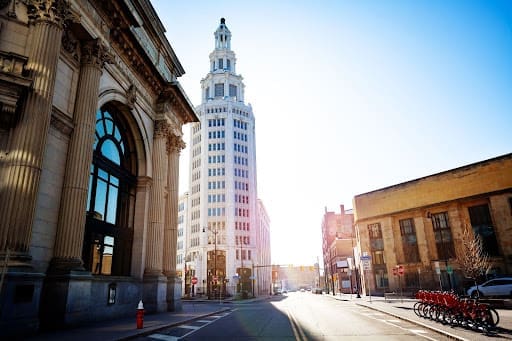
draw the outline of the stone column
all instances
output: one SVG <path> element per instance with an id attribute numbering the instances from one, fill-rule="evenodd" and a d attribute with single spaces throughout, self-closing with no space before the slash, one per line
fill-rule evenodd
<path id="1" fill-rule="evenodd" d="M 182 309 L 181 301 L 180 299 L 182 295 L 181 290 L 182 284 L 181 279 L 176 276 L 177 233 L 178 215 L 179 167 L 179 157 L 180 151 L 186 146 L 179 135 L 170 134 L 168 141 L 167 149 L 169 154 L 168 161 L 167 194 L 166 214 L 164 235 L 163 260 L 163 265 L 164 273 L 167 277 L 168 281 L 167 300 L 167 310 L 172 311 L 177 311 Z"/>
<path id="2" fill-rule="evenodd" d="M 165 189 L 167 182 L 167 166 L 166 143 L 169 132 L 169 125 L 166 120 L 159 120 L 155 122 L 155 129 L 153 143 L 152 163 L 153 165 L 153 182 L 150 194 L 149 213 L 149 219 L 147 241 L 146 263 L 145 274 L 150 275 L 162 275 L 163 266 L 162 259 L 164 240 L 165 202 Z"/>
<path id="3" fill-rule="evenodd" d="M 11 249 L 11 258 L 28 261 L 30 257 L 28 253 L 41 172 L 51 115 L 57 65 L 60 53 L 63 22 L 69 14 L 69 3 L 63 0 L 41 1 L 30 0 L 26 1 L 29 20 L 29 35 L 27 45 L 27 54 L 28 58 L 27 67 L 33 77 L 33 85 L 26 98 L 23 111 L 18 122 L 12 132 L 8 157 L 6 158 L 4 173 L 0 176 L 5 177 L 4 184 L 0 194 L 0 251 Z"/>
<path id="4" fill-rule="evenodd" d="M 153 167 L 152 186 L 150 190 L 148 221 L 146 245 L 146 251 L 144 277 L 143 295 L 144 305 L 147 312 L 162 312 L 167 310 L 166 298 L 167 294 L 167 279 L 163 274 L 163 267 L 162 258 L 164 242 L 165 204 L 165 189 L 167 177 L 167 165 L 166 142 L 168 138 L 169 130 L 169 123 L 164 119 L 155 121 L 155 128 L 153 142 L 152 163 Z"/>
<path id="5" fill-rule="evenodd" d="M 81 258 L 85 224 L 85 215 L 87 202 L 89 174 L 93 156 L 93 149 L 100 80 L 104 63 L 112 61 L 111 56 L 97 38 L 96 39 L 83 43 L 81 52 L 81 66 L 74 115 L 74 130 L 69 143 L 65 175 L 53 258 L 51 264 L 50 271 L 83 270 Z"/>
<path id="6" fill-rule="evenodd" d="M 168 277 L 174 278 L 176 274 L 177 234 L 179 187 L 179 158 L 180 152 L 185 146 L 185 144 L 180 137 L 173 134 L 170 134 L 168 141 L 167 148 L 169 156 L 168 161 L 168 168 L 167 187 L 168 191 L 167 195 L 166 214 L 164 234 L 164 243 L 163 264 L 164 274 Z"/>

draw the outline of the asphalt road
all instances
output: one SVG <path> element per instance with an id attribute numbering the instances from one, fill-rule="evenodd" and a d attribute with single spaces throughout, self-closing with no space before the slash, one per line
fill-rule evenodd
<path id="1" fill-rule="evenodd" d="M 406 321 L 397 319 L 385 314 L 357 305 L 352 302 L 334 300 L 326 296 L 299 292 L 295 292 L 282 296 L 275 297 L 268 301 L 263 301 L 246 304 L 234 305 L 230 311 L 200 319 L 176 327 L 165 329 L 144 337 L 135 340 L 284 340 L 370 340 L 410 340 L 414 339 L 427 340 L 447 340 L 448 338 Z"/>

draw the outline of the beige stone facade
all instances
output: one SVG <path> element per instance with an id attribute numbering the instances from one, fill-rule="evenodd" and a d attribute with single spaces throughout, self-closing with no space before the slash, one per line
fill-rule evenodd
<path id="1" fill-rule="evenodd" d="M 177 80 L 185 72 L 165 36 L 165 32 L 149 0 L 116 1 L 13 0 L 0 2 L 0 254 L 3 268 L 0 298 L 0 335 L 15 335 L 34 331 L 42 327 L 60 327 L 133 314 L 140 299 L 148 312 L 180 309 L 181 284 L 176 275 L 176 258 L 179 153 L 183 148 L 182 127 L 185 123 L 198 121 L 195 111 Z"/>
<path id="2" fill-rule="evenodd" d="M 354 197 L 355 222 L 358 246 L 361 253 L 367 253 L 372 259 L 372 270 L 363 272 L 362 283 L 365 292 L 382 293 L 401 289 L 411 293 L 420 288 L 454 290 L 462 293 L 469 282 L 463 277 L 458 260 L 463 229 L 468 228 L 482 236 L 485 251 L 490 255 L 491 265 L 488 273 L 501 274 L 511 274 L 512 267 L 512 153 L 498 157 L 360 195 Z M 404 275 L 400 277 L 393 275 L 393 268 L 400 265 L 404 268 Z"/>

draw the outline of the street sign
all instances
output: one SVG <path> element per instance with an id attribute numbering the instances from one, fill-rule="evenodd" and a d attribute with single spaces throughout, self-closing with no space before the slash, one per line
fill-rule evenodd
<path id="1" fill-rule="evenodd" d="M 368 271 L 372 270 L 371 269 L 371 262 L 369 261 L 365 261 L 361 264 L 363 264 L 363 270 Z"/>
<path id="2" fill-rule="evenodd" d="M 364 255 L 360 257 L 360 260 L 363 261 L 371 261 L 371 256 L 367 255 Z"/>
<path id="3" fill-rule="evenodd" d="M 197 277 L 192 277 L 191 282 L 193 285 L 197 284 L 198 280 Z"/>
<path id="4" fill-rule="evenodd" d="M 401 265 L 399 265 L 398 268 L 398 273 L 399 275 L 403 275 L 404 273 L 404 267 Z"/>

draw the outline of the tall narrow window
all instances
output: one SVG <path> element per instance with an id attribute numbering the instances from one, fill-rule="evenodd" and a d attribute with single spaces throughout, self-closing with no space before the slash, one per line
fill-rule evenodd
<path id="1" fill-rule="evenodd" d="M 372 260 L 373 264 L 385 264 L 383 250 L 384 252 L 384 247 L 382 235 L 381 227 L 380 223 L 376 223 L 368 225 L 369 234 L 370 240 L 370 246 L 372 254 Z"/>
<path id="2" fill-rule="evenodd" d="M 237 89 L 236 85 L 230 84 L 229 87 L 229 96 L 235 98 L 236 100 L 237 94 Z"/>
<path id="3" fill-rule="evenodd" d="M 498 245 L 488 205 L 484 204 L 485 205 L 481 205 L 470 207 L 468 207 L 471 223 L 475 236 L 479 235 L 482 241 L 483 250 L 489 255 L 493 256 L 497 256 L 501 253 L 499 253 Z"/>
<path id="4" fill-rule="evenodd" d="M 131 250 L 133 235 L 133 218 L 135 203 L 135 181 L 133 159 L 126 136 L 127 129 L 116 119 L 117 115 L 115 110 L 103 108 L 97 112 L 93 160 L 90 170 L 87 216 L 83 247 L 83 259 L 85 267 L 94 274 L 103 275 L 130 275 Z"/>
<path id="5" fill-rule="evenodd" d="M 223 59 L 218 59 L 218 67 L 219 69 L 223 69 L 224 68 L 223 63 Z"/>
<path id="6" fill-rule="evenodd" d="M 224 84 L 222 83 L 216 83 L 215 86 L 215 97 L 223 97 L 224 95 Z"/>
<path id="7" fill-rule="evenodd" d="M 226 68 L 227 70 L 231 70 L 230 59 L 227 59 L 226 63 L 227 61 L 227 67 Z"/>
<path id="8" fill-rule="evenodd" d="M 432 220 L 435 238 L 437 251 L 439 260 L 447 260 L 451 258 L 455 257 L 454 245 L 453 242 L 452 235 L 447 212 L 441 212 L 443 213 L 432 214 L 431 218 Z"/>
<path id="9" fill-rule="evenodd" d="M 405 262 L 410 263 L 416 263 L 420 261 L 419 256 L 418 250 L 417 239 L 413 219 L 404 219 L 399 221 L 402 241 L 402 247 L 403 249 Z"/>
<path id="10" fill-rule="evenodd" d="M 388 287 L 388 280 L 384 254 L 384 245 L 381 226 L 380 223 L 368 224 L 368 228 L 370 243 L 370 249 L 372 258 L 373 268 L 373 272 L 375 280 L 377 287 L 381 288 Z"/>

